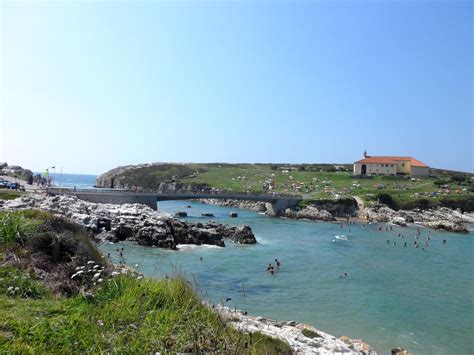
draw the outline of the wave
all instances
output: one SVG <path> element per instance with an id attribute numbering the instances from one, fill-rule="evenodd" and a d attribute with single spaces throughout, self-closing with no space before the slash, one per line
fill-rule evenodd
<path id="1" fill-rule="evenodd" d="M 220 249 L 223 248 L 215 245 L 201 244 L 203 245 L 185 244 L 179 244 L 176 246 L 178 250 L 187 251 L 185 250 L 204 249 Z"/>
<path id="2" fill-rule="evenodd" d="M 332 241 L 332 242 L 336 242 L 338 240 L 345 241 L 349 241 L 348 237 L 345 235 L 336 235 Z"/>

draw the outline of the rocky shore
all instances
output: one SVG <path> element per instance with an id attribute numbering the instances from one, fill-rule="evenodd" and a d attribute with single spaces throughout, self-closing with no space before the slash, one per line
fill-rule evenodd
<path id="1" fill-rule="evenodd" d="M 382 205 L 363 209 L 359 209 L 356 201 L 351 198 L 340 200 L 317 200 L 311 201 L 304 206 L 286 209 L 282 217 L 293 219 L 299 219 L 330 222 L 335 221 L 339 218 L 356 218 L 365 221 L 385 222 L 403 226 L 412 223 L 422 225 L 428 228 L 449 231 L 459 233 L 468 233 L 468 225 L 474 224 L 474 213 L 462 212 L 444 207 L 423 210 L 419 209 L 409 210 L 402 210 L 396 211 L 387 207 Z M 224 200 L 214 199 L 201 199 L 196 201 L 208 204 L 246 209 L 262 212 L 266 211 L 265 203 L 253 201 Z"/>
<path id="2" fill-rule="evenodd" d="M 213 308 L 217 310 L 225 322 L 240 331 L 246 333 L 259 332 L 285 342 L 291 347 L 294 353 L 299 354 L 354 354 L 377 355 L 376 351 L 368 344 L 361 340 L 355 340 L 345 336 L 338 338 L 305 324 L 292 321 L 277 321 L 259 317 L 249 316 L 245 312 L 230 309 L 221 305 L 219 305 Z"/>
<path id="3" fill-rule="evenodd" d="M 264 212 L 267 210 L 266 207 L 265 202 L 253 201 L 242 200 L 222 199 L 197 199 L 195 201 L 207 204 L 227 207 L 231 207 L 250 210 L 260 212 Z"/>
<path id="4" fill-rule="evenodd" d="M 256 240 L 250 226 L 231 226 L 215 222 L 204 223 L 194 223 L 182 221 L 171 216 L 153 210 L 145 205 L 133 204 L 114 205 L 110 204 L 99 204 L 83 201 L 74 196 L 67 195 L 50 197 L 37 194 L 29 194 L 11 201 L 0 201 L 0 209 L 39 209 L 48 211 L 56 215 L 68 218 L 86 228 L 97 242 L 105 242 L 132 241 L 141 245 L 174 249 L 180 244 L 193 244 L 198 245 L 205 244 L 225 247 L 224 237 L 235 243 L 242 244 L 255 244 Z"/>
<path id="5" fill-rule="evenodd" d="M 375 207 L 367 208 L 360 212 L 360 217 L 363 219 L 369 221 L 394 223 L 401 226 L 405 226 L 410 223 L 415 223 L 433 229 L 443 230 L 460 233 L 468 233 L 467 225 L 474 224 L 474 213 L 461 213 L 460 211 L 442 207 L 424 210 L 417 209 L 408 211 L 404 210 L 396 211 L 384 206 L 377 206 Z"/>

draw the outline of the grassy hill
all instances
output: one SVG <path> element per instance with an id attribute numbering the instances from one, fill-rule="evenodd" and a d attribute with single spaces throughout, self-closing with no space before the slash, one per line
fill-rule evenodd
<path id="1" fill-rule="evenodd" d="M 441 205 L 452 206 L 459 204 L 474 207 L 474 185 L 473 174 L 433 169 L 430 178 L 422 179 L 412 179 L 408 176 L 398 176 L 394 177 L 380 176 L 369 178 L 353 177 L 352 172 L 352 164 L 302 164 L 298 165 L 282 164 L 164 164 L 139 167 L 127 170 L 114 177 L 114 187 L 140 188 L 146 190 L 157 190 L 162 182 L 177 182 L 193 186 L 240 192 L 268 192 L 268 186 L 273 179 L 275 183 L 275 192 L 298 195 L 305 199 L 337 198 L 357 195 L 369 204 L 378 200 L 381 193 L 388 194 L 395 202 L 393 206 L 404 208 Z"/>
<path id="2" fill-rule="evenodd" d="M 225 324 L 218 313 L 203 304 L 197 293 L 183 277 L 159 280 L 144 278 L 131 269 L 114 267 L 103 257 L 81 227 L 42 211 L 27 210 L 18 212 L 0 212 L 0 315 L 0 353 L 156 353 L 205 353 L 212 352 L 245 354 L 256 353 L 291 353 L 291 349 L 285 342 L 271 338 L 260 333 L 244 334 Z"/>

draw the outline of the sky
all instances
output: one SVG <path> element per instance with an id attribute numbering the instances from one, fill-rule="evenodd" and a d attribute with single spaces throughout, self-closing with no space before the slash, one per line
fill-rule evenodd
<path id="1" fill-rule="evenodd" d="M 351 163 L 361 158 L 364 150 L 370 155 L 413 156 L 433 167 L 474 172 L 473 106 L 473 28 L 474 6 L 472 1 L 437 1 L 419 0 L 383 1 L 83 1 L 0 1 L 0 160 L 37 171 L 53 166 L 65 172 L 99 174 L 117 166 L 153 162 L 226 162 Z"/>

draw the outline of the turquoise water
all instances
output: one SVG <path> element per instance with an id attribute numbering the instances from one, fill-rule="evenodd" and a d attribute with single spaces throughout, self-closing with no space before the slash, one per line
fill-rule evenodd
<path id="1" fill-rule="evenodd" d="M 136 264 L 144 274 L 154 277 L 183 273 L 196 284 L 205 297 L 216 302 L 232 298 L 227 304 L 250 313 L 282 320 L 295 320 L 311 324 L 322 330 L 337 336 L 345 335 L 355 338 L 362 338 L 374 346 L 380 353 L 385 354 L 394 346 L 402 346 L 417 354 L 474 354 L 473 336 L 474 332 L 473 311 L 474 281 L 473 234 L 463 235 L 421 229 L 420 244 L 424 244 L 428 235 L 431 239 L 424 253 L 413 246 L 416 229 L 393 227 L 392 231 L 378 231 L 378 225 L 347 225 L 341 228 L 339 224 L 309 222 L 270 218 L 248 211 L 184 201 L 169 201 L 158 203 L 159 210 L 172 213 L 179 210 L 186 210 L 189 215 L 188 220 L 207 221 L 200 216 L 202 212 L 214 213 L 217 220 L 231 224 L 247 224 L 251 226 L 259 243 L 251 246 L 235 245 L 227 241 L 227 248 L 193 246 L 174 251 L 143 247 L 127 243 L 123 243 L 127 264 Z M 276 258 L 281 261 L 282 267 L 273 277 L 266 272 L 266 265 Z M 116 245 L 104 244 L 100 248 L 117 260 Z M 239 218 L 233 220 L 227 216 L 230 211 L 239 211 Z M 404 239 L 397 236 L 399 232 L 404 234 Z M 347 277 L 340 277 L 345 272 L 349 273 Z M 409 242 L 405 249 L 403 241 Z M 189 204 L 192 208 L 184 209 Z"/>

